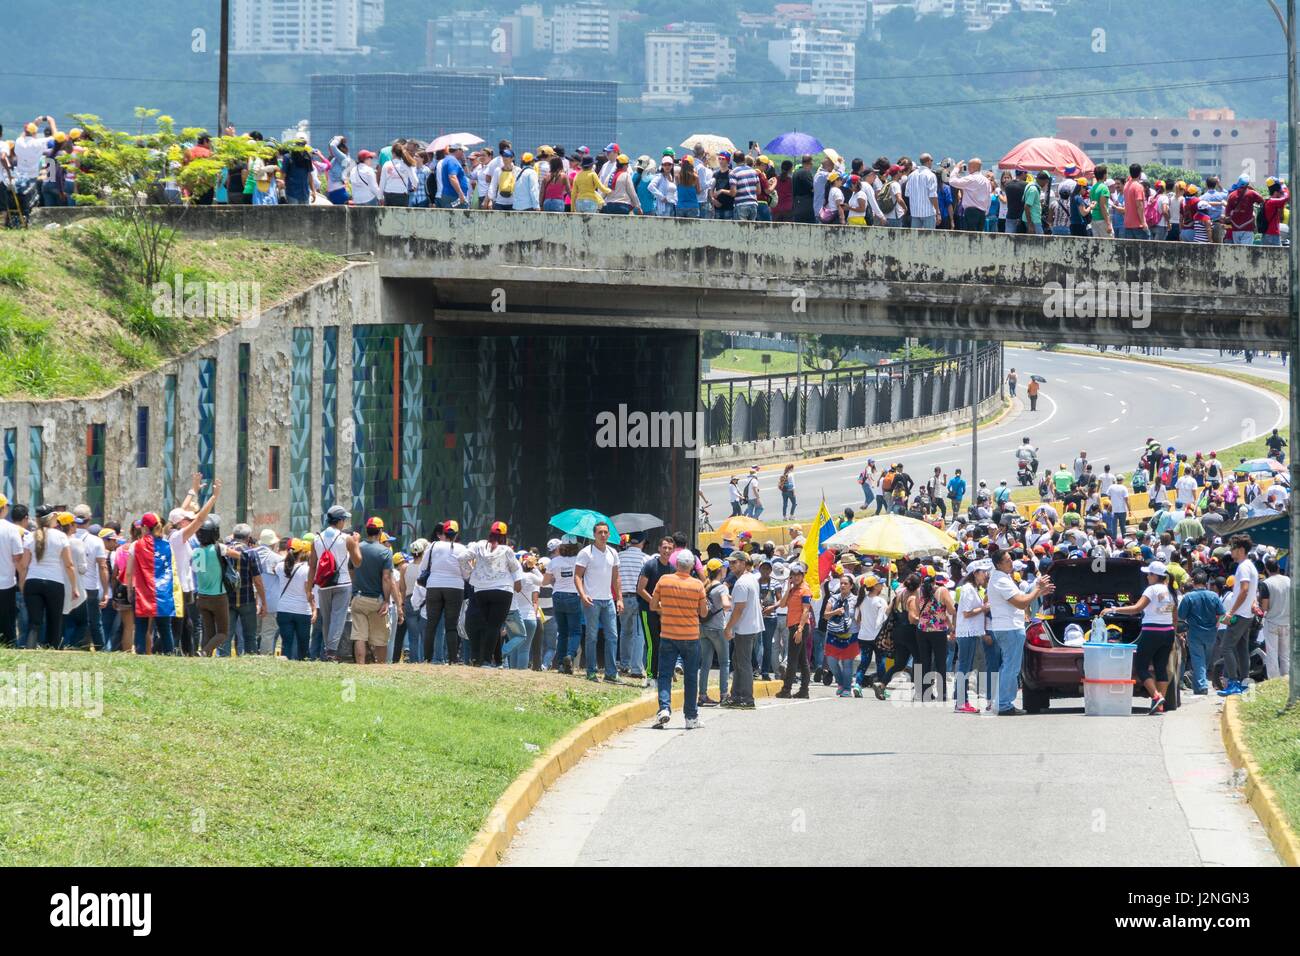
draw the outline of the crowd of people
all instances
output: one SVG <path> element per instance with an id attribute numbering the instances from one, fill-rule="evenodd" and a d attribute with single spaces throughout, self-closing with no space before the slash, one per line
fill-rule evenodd
<path id="1" fill-rule="evenodd" d="M 1285 482 L 1240 481 L 1211 454 L 1186 454 L 1150 439 L 1130 476 L 1094 470 L 1085 453 L 1042 476 L 1039 504 L 1026 516 L 1012 503 L 1006 485 L 977 488 L 967 509 L 965 480 L 936 471 L 919 490 L 900 462 L 878 469 L 870 458 L 861 475 L 868 502 L 942 527 L 957 543 L 949 556 L 911 560 L 836 550 L 806 563 L 804 531 L 795 526 L 784 548 L 746 532 L 693 550 L 685 534 L 612 536 L 608 523 L 597 523 L 585 540 L 566 533 L 538 548 L 520 548 L 503 522 L 493 522 L 483 539 L 464 544 L 455 518 L 401 550 L 377 516 L 356 524 L 343 506 L 329 508 L 321 531 L 294 539 L 239 523 L 225 536 L 214 513 L 222 486 L 214 481 L 201 505 L 202 479 L 196 474 L 185 500 L 165 516 L 149 512 L 132 521 L 95 524 L 88 505 L 26 507 L 0 498 L 0 641 L 7 645 L 198 656 L 268 654 L 299 660 L 438 664 L 545 670 L 612 682 L 656 683 L 661 706 L 656 726 L 669 722 L 673 682 L 683 682 L 687 727 L 697 727 L 699 707 L 753 708 L 755 679 L 783 679 L 779 697 L 807 697 L 813 683 L 834 684 L 839 697 L 910 695 L 922 701 L 952 701 L 955 712 L 1014 714 L 1027 623 L 1050 606 L 1052 563 L 1069 558 L 1138 558 L 1149 585 L 1139 601 L 1104 613 L 1142 615 L 1136 664 L 1158 714 L 1171 680 L 1204 695 L 1218 673 L 1221 695 L 1243 692 L 1256 634 L 1261 635 L 1267 676 L 1289 673 L 1289 587 L 1285 556 L 1219 529 L 1236 516 L 1283 513 L 1288 503 Z M 1185 674 L 1167 670 L 1175 640 L 1186 642 Z M 1146 493 L 1152 513 L 1133 522 L 1134 495 Z M 1037 466 L 1037 452 L 1026 438 L 1022 453 Z M 850 507 L 838 522 L 842 529 L 856 518 Z"/>
<path id="2" fill-rule="evenodd" d="M 601 148 L 541 145 L 520 150 L 504 138 L 493 146 L 453 142 L 442 145 L 402 137 L 376 149 L 354 147 L 343 134 L 332 137 L 323 151 L 302 140 L 268 145 L 268 156 L 232 161 L 211 189 L 189 197 L 174 176 L 186 163 L 213 155 L 211 138 L 204 133 L 171 163 L 159 201 L 267 205 L 280 203 L 594 213 L 890 227 L 1280 245 L 1288 228 L 1289 188 L 1272 176 L 1258 189 L 1246 174 L 1227 188 L 1213 175 L 1203 185 L 1150 178 L 1137 163 L 1125 169 L 1064 167 L 1054 172 L 986 169 L 980 159 L 935 161 L 932 155 L 844 159 L 836 150 L 777 161 L 763 154 L 755 142 L 746 150 L 666 147 L 657 160 L 644 153 L 634 159 L 614 141 Z M 28 123 L 13 142 L 0 141 L 0 178 L 8 205 L 75 205 L 77 170 L 86 135 L 78 128 L 63 134 L 53 117 L 43 115 Z M 248 138 L 265 143 L 261 132 L 250 131 Z"/>

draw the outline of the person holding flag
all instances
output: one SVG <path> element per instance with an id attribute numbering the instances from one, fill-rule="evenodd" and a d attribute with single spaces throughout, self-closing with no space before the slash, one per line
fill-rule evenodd
<path id="1" fill-rule="evenodd" d="M 782 689 L 776 697 L 808 699 L 810 684 L 811 639 L 813 624 L 812 602 L 820 596 L 822 580 L 829 572 L 834 563 L 835 554 L 825 547 L 825 542 L 836 532 L 823 497 L 803 544 L 800 562 L 791 563 L 789 574 L 789 580 L 782 599 L 776 606 L 778 611 L 785 610 L 789 634 L 787 661 Z M 800 671 L 801 683 L 800 690 L 792 696 L 791 689 L 796 668 Z M 819 569 L 808 579 L 809 567 Z M 827 563 L 824 571 L 821 566 L 823 557 Z"/>

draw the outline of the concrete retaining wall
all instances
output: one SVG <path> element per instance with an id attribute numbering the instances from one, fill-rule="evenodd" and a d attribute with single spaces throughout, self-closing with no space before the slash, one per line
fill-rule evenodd
<path id="1" fill-rule="evenodd" d="M 846 453 L 863 453 L 884 442 L 897 443 L 950 427 L 956 429 L 969 428 L 970 410 L 966 408 L 957 411 L 864 427 L 792 436 L 738 444 L 708 446 L 702 450 L 700 460 L 702 469 L 724 468 L 743 465 L 780 463 L 806 458 Z M 979 415 L 983 417 L 1001 409 L 1002 396 L 994 395 L 979 404 Z"/>

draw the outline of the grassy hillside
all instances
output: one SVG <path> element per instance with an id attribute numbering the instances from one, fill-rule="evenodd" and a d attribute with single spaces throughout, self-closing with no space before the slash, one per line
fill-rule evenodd
<path id="1" fill-rule="evenodd" d="M 118 384 L 192 348 L 233 323 L 203 318 L 170 318 L 155 314 L 151 297 L 134 279 L 137 252 L 120 224 L 106 219 L 54 230 L 0 231 L 0 399 L 82 397 Z M 263 310 L 343 268 L 343 261 L 308 249 L 239 240 L 195 241 L 179 238 L 166 277 L 179 272 L 187 282 L 258 282 Z"/>
<path id="2" fill-rule="evenodd" d="M 50 669 L 102 672 L 102 717 L 85 717 L 80 710 L 0 706 L 0 842 L 8 865 L 454 865 L 503 790 L 544 749 L 583 720 L 640 692 L 545 674 L 402 665 L 364 667 L 286 661 L 278 658 L 200 659 L 88 653 L 0 651 L 0 672 L 34 671 Z"/>

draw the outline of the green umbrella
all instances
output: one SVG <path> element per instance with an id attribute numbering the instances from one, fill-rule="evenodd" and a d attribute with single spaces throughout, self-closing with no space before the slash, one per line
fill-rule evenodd
<path id="1" fill-rule="evenodd" d="M 588 509 L 569 509 L 550 517 L 549 523 L 563 532 L 587 539 L 594 539 L 594 526 L 599 523 L 604 523 L 609 527 L 610 537 L 617 540 L 620 533 L 611 519 L 602 513 Z"/>

